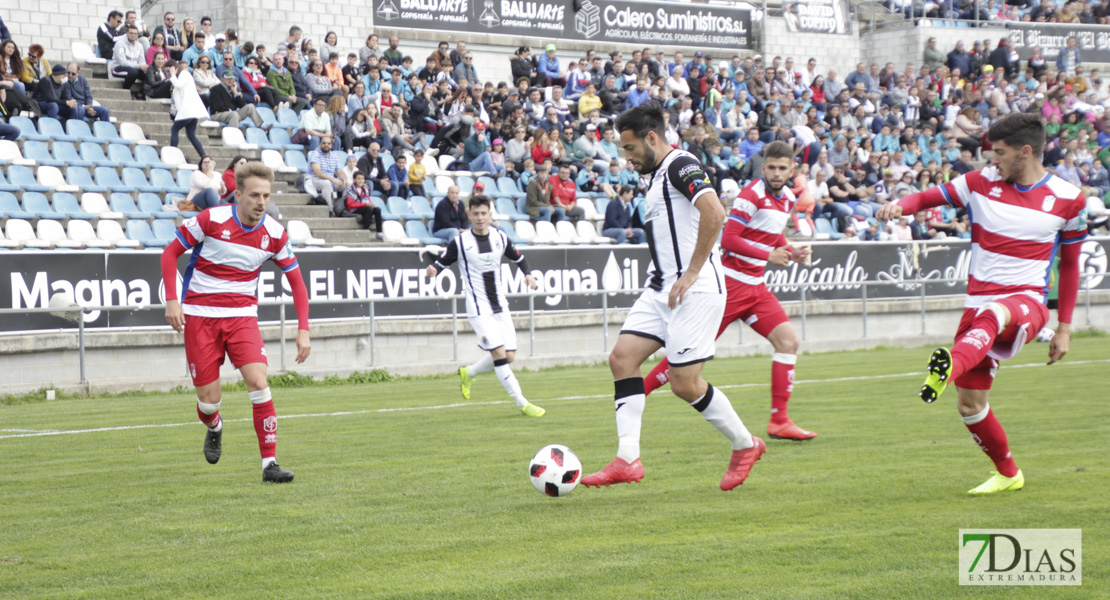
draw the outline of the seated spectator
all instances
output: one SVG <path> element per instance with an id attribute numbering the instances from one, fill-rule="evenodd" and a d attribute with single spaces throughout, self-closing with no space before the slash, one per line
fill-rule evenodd
<path id="1" fill-rule="evenodd" d="M 210 56 L 206 55 L 198 58 L 196 66 L 193 70 L 192 75 L 203 100 L 207 101 L 212 88 L 221 84 L 220 78 L 213 68 L 213 61 Z M 151 78 L 150 73 L 153 69 L 148 69 L 147 82 L 153 88 L 157 88 L 156 82 L 161 78 L 158 77 Z"/>
<path id="2" fill-rule="evenodd" d="M 38 81 L 49 76 L 52 70 L 51 64 L 43 56 L 44 50 L 42 46 L 38 44 L 31 44 L 28 48 L 27 55 L 23 60 L 24 67 L 21 81 L 27 86 L 32 88 L 37 85 Z"/>
<path id="3" fill-rule="evenodd" d="M 331 134 L 331 118 L 326 112 L 327 101 L 331 96 L 314 97 L 313 110 L 304 112 L 301 117 L 299 128 L 294 136 L 294 143 L 308 144 L 311 151 L 318 147 L 322 137 Z"/>
<path id="4" fill-rule="evenodd" d="M 374 190 L 379 192 L 386 197 L 394 195 L 394 188 L 389 176 L 388 170 L 385 166 L 380 154 L 381 152 L 381 146 L 376 142 L 371 142 L 368 153 L 361 157 L 357 164 L 358 170 L 366 174 L 368 181 Z"/>
<path id="5" fill-rule="evenodd" d="M 554 43 L 548 43 L 545 48 L 545 53 L 539 56 L 536 65 L 537 78 L 540 80 L 538 84 L 544 86 L 556 86 L 563 87 L 566 83 L 565 75 L 560 68 L 559 60 L 556 56 L 556 47 Z"/>
<path id="6" fill-rule="evenodd" d="M 186 62 L 191 69 L 195 66 L 197 59 L 205 54 L 205 42 L 206 38 L 204 32 L 197 32 L 193 37 L 193 43 L 186 48 L 182 55 L 182 60 Z"/>
<path id="7" fill-rule="evenodd" d="M 552 182 L 552 198 L 553 212 L 552 221 L 570 220 L 575 224 L 580 219 L 585 217 L 585 210 L 577 205 L 577 197 L 576 184 L 570 177 L 570 169 L 569 165 L 564 164 L 559 166 L 557 179 Z"/>
<path id="8" fill-rule="evenodd" d="M 59 65 L 54 65 L 50 77 L 41 79 L 32 94 L 32 99 L 36 101 L 43 115 L 56 119 L 67 119 L 76 107 L 76 103 L 71 97 L 65 82 L 67 71 L 66 67 Z"/>
<path id="9" fill-rule="evenodd" d="M 116 43 L 109 66 L 109 71 L 113 76 L 123 78 L 123 89 L 131 89 L 131 97 L 135 100 L 145 99 L 143 93 L 132 88 L 136 82 L 145 72 L 149 66 L 146 62 L 144 49 L 138 42 L 138 30 L 134 27 L 128 27 L 124 38 Z"/>
<path id="10" fill-rule="evenodd" d="M 212 156 L 202 156 L 199 165 L 199 169 L 194 170 L 190 178 L 190 188 L 185 201 L 195 204 L 195 210 L 203 211 L 213 207 L 230 203 L 226 199 L 228 191 L 222 176 L 217 176 L 215 172 L 215 162 Z"/>
<path id="11" fill-rule="evenodd" d="M 234 193 L 237 187 L 235 175 L 235 170 L 248 162 L 246 156 L 238 155 L 233 158 L 223 173 L 222 177 L 226 191 L 222 200 L 229 203 L 234 201 Z M 275 205 L 272 201 L 269 205 Z M 268 208 L 267 213 L 270 212 Z"/>
<path id="12" fill-rule="evenodd" d="M 11 82 L 15 89 L 21 93 L 27 93 L 27 87 L 23 80 L 25 68 L 25 64 L 20 55 L 18 46 L 13 40 L 7 39 L 0 42 L 0 79 L 7 82 Z"/>
<path id="13" fill-rule="evenodd" d="M 110 121 L 110 113 L 106 107 L 93 105 L 94 101 L 90 87 L 87 81 L 80 73 L 80 68 L 77 62 L 70 62 L 66 68 L 67 81 L 65 85 L 71 99 L 75 101 L 75 105 L 68 118 L 87 119 L 97 119 L 101 121 Z M 169 92 L 163 97 L 169 97 Z"/>
<path id="14" fill-rule="evenodd" d="M 933 239 L 942 239 L 946 237 L 945 233 L 940 232 L 936 229 L 930 226 L 927 211 L 921 210 L 914 214 L 914 220 L 910 227 L 912 239 L 916 241 L 923 241 Z"/>
<path id="15" fill-rule="evenodd" d="M 309 73 L 305 75 L 305 79 L 308 85 L 314 101 L 317 99 L 324 99 L 325 101 L 336 94 L 342 94 L 342 88 L 329 79 L 325 71 L 323 62 L 317 60 L 311 63 L 311 69 Z"/>
<path id="16" fill-rule="evenodd" d="M 360 171 L 355 171 L 353 177 L 353 183 L 347 188 L 345 196 L 345 212 L 354 216 L 363 229 L 368 229 L 374 224 L 377 239 L 382 239 L 383 220 L 380 207 L 376 204 L 370 188 L 366 183 L 366 175 Z M 338 216 L 347 216 L 345 213 Z"/>
<path id="17" fill-rule="evenodd" d="M 212 120 L 227 124 L 232 127 L 238 127 L 241 119 L 250 118 L 254 123 L 256 127 L 261 127 L 263 122 L 254 105 L 247 103 L 243 96 L 239 92 L 235 76 L 232 70 L 225 69 L 221 78 L 221 85 L 214 86 L 209 92 L 209 110 Z"/>
<path id="18" fill-rule="evenodd" d="M 634 189 L 622 186 L 617 193 L 618 199 L 611 200 L 607 206 L 602 231 L 603 235 L 609 237 L 619 244 L 628 243 L 642 244 L 646 242 L 646 235 L 644 229 L 632 227 L 632 215 L 634 210 L 632 203 Z"/>
<path id="19" fill-rule="evenodd" d="M 485 135 L 486 129 L 485 123 L 479 121 L 474 125 L 472 134 L 465 139 L 462 161 L 468 164 L 471 171 L 492 173 L 497 178 L 505 173 L 505 166 L 499 168 L 493 164 L 492 159 L 488 150 L 489 146 Z"/>
<path id="20" fill-rule="evenodd" d="M 122 27 L 124 14 L 117 10 L 112 10 L 109 14 L 106 22 L 99 27 L 96 34 L 97 42 L 98 56 L 106 60 L 111 61 L 116 43 L 126 36 L 126 30 Z M 10 39 L 6 36 L 0 36 L 0 39 Z"/>
<path id="21" fill-rule="evenodd" d="M 411 152 L 415 151 L 418 144 L 423 144 L 423 139 L 417 139 L 408 128 L 403 115 L 403 108 L 399 105 L 395 105 L 384 111 L 379 121 L 382 128 L 382 137 L 389 140 L 388 152 L 396 148 Z"/>
<path id="22" fill-rule="evenodd" d="M 14 142 L 18 140 L 21 132 L 17 127 L 10 125 L 2 120 L 0 120 L 0 140 L 5 140 Z"/>
<path id="23" fill-rule="evenodd" d="M 408 169 L 408 186 L 412 196 L 426 196 L 424 188 L 424 182 L 426 178 L 426 168 L 422 162 L 424 155 L 424 151 L 418 147 L 414 153 L 412 165 Z"/>
<path id="24" fill-rule="evenodd" d="M 600 110 L 602 107 L 602 101 L 596 92 L 596 85 L 592 82 L 585 84 L 585 88 L 578 100 L 577 109 L 578 107 L 578 115 L 580 119 L 585 119 L 589 118 L 590 112 L 594 110 Z"/>
<path id="25" fill-rule="evenodd" d="M 346 85 L 343 73 L 343 69 L 339 64 L 339 54 L 333 51 L 327 58 L 327 62 L 324 66 L 324 73 L 333 86 L 332 89 L 337 90 L 342 92 L 342 97 L 345 97 L 350 91 L 350 87 Z M 340 95 L 337 91 L 334 95 Z"/>
<path id="26" fill-rule="evenodd" d="M 330 134 L 326 134 L 319 140 L 319 146 L 308 154 L 310 172 L 307 178 L 306 185 L 310 194 L 322 198 L 335 216 L 341 213 L 345 202 L 337 202 L 337 194 L 347 189 L 347 183 L 344 178 L 339 161 L 339 153 L 332 151 L 333 139 Z"/>
<path id="27" fill-rule="evenodd" d="M 453 76 L 456 82 L 465 79 L 472 85 L 481 83 L 473 65 L 473 55 L 468 51 L 464 51 L 461 62 L 456 65 L 453 70 Z"/>
<path id="28" fill-rule="evenodd" d="M 455 237 L 469 226 L 469 221 L 466 214 L 466 209 L 459 199 L 460 190 L 457 186 L 452 185 L 448 189 L 445 200 L 440 201 L 436 206 L 431 234 L 448 242 L 452 241 Z"/>
<path id="29" fill-rule="evenodd" d="M 402 154 L 398 154 L 393 165 L 388 168 L 387 174 L 393 191 L 393 195 L 407 199 L 410 197 L 410 191 L 408 183 L 409 178 L 407 164 L 407 157 Z"/>
<path id="30" fill-rule="evenodd" d="M 272 108 L 276 109 L 284 107 L 292 108 L 298 114 L 308 106 L 307 100 L 298 96 L 294 82 L 294 74 L 293 70 L 285 66 L 286 56 L 280 53 L 274 55 L 272 64 L 266 74 L 266 78 L 270 88 L 276 92 L 278 104 Z"/>
<path id="31" fill-rule="evenodd" d="M 252 87 L 243 89 L 244 93 L 256 95 L 260 101 L 265 103 L 275 110 L 283 100 L 282 95 L 276 90 L 270 86 L 267 78 L 261 71 L 258 57 L 248 57 L 245 66 L 242 70 L 243 75 Z"/>

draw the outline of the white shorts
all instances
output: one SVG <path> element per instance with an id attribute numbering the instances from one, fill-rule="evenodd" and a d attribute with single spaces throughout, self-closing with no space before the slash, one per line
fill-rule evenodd
<path id="1" fill-rule="evenodd" d="M 679 367 L 710 360 L 714 357 L 716 337 L 726 305 L 726 294 L 686 292 L 683 303 L 672 311 L 668 305 L 669 293 L 647 290 L 637 300 L 628 314 L 621 330 L 621 334 L 630 334 L 658 341 L 664 346 L 670 366 Z"/>
<path id="2" fill-rule="evenodd" d="M 509 311 L 468 317 L 469 322 L 476 334 L 479 348 L 485 351 L 490 351 L 503 346 L 506 351 L 515 351 L 517 347 L 517 339 L 514 325 Z"/>

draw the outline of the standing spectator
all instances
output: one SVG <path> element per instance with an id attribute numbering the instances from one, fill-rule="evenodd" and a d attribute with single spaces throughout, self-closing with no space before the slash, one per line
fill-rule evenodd
<path id="1" fill-rule="evenodd" d="M 345 204 L 346 212 L 353 214 L 363 229 L 369 229 L 371 225 L 375 225 L 377 239 L 382 239 L 383 220 L 380 207 L 376 206 L 370 187 L 366 183 L 366 175 L 360 171 L 355 171 L 351 185 L 347 188 L 345 196 Z"/>
<path id="2" fill-rule="evenodd" d="M 431 234 L 446 241 L 450 242 L 464 230 L 468 227 L 469 223 L 465 208 L 459 200 L 459 188 L 453 185 L 448 188 L 445 201 L 441 201 L 436 205 Z"/>
<path id="3" fill-rule="evenodd" d="M 93 118 L 106 122 L 110 121 L 109 109 L 102 106 L 95 106 L 90 86 L 87 81 L 80 73 L 80 66 L 75 62 L 70 62 L 66 68 L 67 81 L 65 85 L 70 96 L 76 104 L 69 117 L 78 119 Z"/>
<path id="4" fill-rule="evenodd" d="M 954 50 L 949 53 L 947 57 L 946 65 L 950 71 L 954 71 L 959 68 L 960 73 L 966 74 L 970 74 L 971 59 L 970 55 L 964 51 L 964 45 L 963 41 L 958 41 Z"/>
<path id="5" fill-rule="evenodd" d="M 199 162 L 199 168 L 193 171 L 190 177 L 189 193 L 185 200 L 196 205 L 197 210 L 203 211 L 216 206 L 220 206 L 229 203 L 222 199 L 227 196 L 227 189 L 222 177 L 215 173 L 215 161 L 211 156 L 203 155 Z"/>
<path id="6" fill-rule="evenodd" d="M 27 93 L 27 88 L 23 80 L 25 66 L 20 54 L 18 46 L 12 39 L 5 39 L 0 42 L 0 73 L 3 81 L 11 82 L 14 88 L 21 93 Z"/>
<path id="7" fill-rule="evenodd" d="M 215 37 L 212 33 L 212 21 L 210 17 L 206 16 L 202 16 L 201 21 L 201 31 L 205 36 L 205 40 L 204 49 L 206 52 L 215 46 Z"/>
<path id="8" fill-rule="evenodd" d="M 54 65 L 51 76 L 40 79 L 31 96 L 38 104 L 43 116 L 56 119 L 60 118 L 67 119 L 77 104 L 70 96 L 65 81 L 67 70 L 63 65 Z"/>
<path id="9" fill-rule="evenodd" d="M 156 34 L 160 32 L 164 34 L 167 47 L 170 51 L 170 58 L 176 61 L 180 60 L 186 47 L 181 32 L 175 28 L 175 24 L 176 18 L 174 12 L 165 12 L 163 19 L 163 23 L 156 28 L 153 33 Z"/>
<path id="10" fill-rule="evenodd" d="M 233 71 L 228 69 L 223 72 L 221 79 L 221 84 L 211 88 L 209 95 L 209 107 L 211 114 L 211 119 L 238 128 L 241 119 L 250 118 L 260 128 L 263 122 L 254 105 L 246 102 L 243 96 L 239 92 Z"/>
<path id="11" fill-rule="evenodd" d="M 319 146 L 308 154 L 308 159 L 310 171 L 306 184 L 316 190 L 316 196 L 322 197 L 333 214 L 340 214 L 342 210 L 337 210 L 344 202 L 337 204 L 337 193 L 341 193 L 347 189 L 347 183 L 344 178 L 339 161 L 339 153 L 332 152 L 333 140 L 331 134 L 326 134 L 319 139 Z"/>
<path id="12" fill-rule="evenodd" d="M 576 225 L 578 220 L 585 217 L 585 210 L 577 205 L 577 187 L 574 180 L 570 178 L 570 165 L 563 164 L 559 166 L 558 176 L 552 184 L 551 202 L 554 207 L 552 221 L 560 221 L 569 219 Z"/>
<path id="13" fill-rule="evenodd" d="M 123 14 L 117 10 L 112 10 L 109 14 L 106 22 L 102 24 L 97 30 L 97 45 L 100 57 L 110 61 L 113 57 L 113 53 L 116 43 L 124 37 L 127 32 L 121 27 L 123 20 Z M 0 35 L 0 39 L 11 39 L 6 35 Z"/>
<path id="14" fill-rule="evenodd" d="M 331 134 L 331 119 L 326 110 L 328 97 L 316 97 L 313 102 L 313 110 L 304 112 L 301 117 L 299 133 L 303 141 L 294 143 L 308 143 L 310 150 L 315 150 L 319 145 L 323 136 Z"/>
<path id="15" fill-rule="evenodd" d="M 127 28 L 126 36 L 116 43 L 113 53 L 113 57 L 109 63 L 109 69 L 112 75 L 124 79 L 123 88 L 131 90 L 131 98 L 137 100 L 145 99 L 142 92 L 136 92 L 131 86 L 143 75 L 149 66 L 145 60 L 145 52 L 141 44 L 137 43 L 138 35 L 138 29 L 132 26 Z"/>
<path id="16" fill-rule="evenodd" d="M 632 201 L 634 189 L 622 186 L 618 193 L 618 199 L 610 201 L 606 208 L 604 224 L 602 230 L 603 235 L 612 238 L 617 244 L 628 243 L 643 244 L 646 240 L 646 235 L 644 229 L 632 227 Z"/>
<path id="17" fill-rule="evenodd" d="M 1074 36 L 1069 36 L 1066 41 L 1066 47 L 1060 50 L 1056 60 L 1056 66 L 1058 71 L 1067 73 L 1068 76 L 1074 76 L 1076 67 L 1082 63 L 1080 50 L 1077 44 L 1077 38 Z"/>
<path id="18" fill-rule="evenodd" d="M 171 68 L 176 68 L 176 74 L 171 80 L 174 89 L 172 95 L 173 107 L 176 111 L 170 135 L 170 145 L 176 147 L 178 143 L 179 130 L 183 129 L 200 158 L 206 155 L 203 146 L 195 134 L 198 123 L 209 119 L 209 115 L 197 91 L 194 79 L 188 69 L 188 65 L 183 62 L 175 62 Z M 128 31 L 129 36 L 137 30 L 133 28 Z M 119 52 L 119 46 L 115 51 Z"/>
<path id="19" fill-rule="evenodd" d="M 322 60 L 327 61 L 329 56 L 334 53 L 338 55 L 340 51 L 337 40 L 337 34 L 333 31 L 329 31 L 325 36 L 324 42 L 319 49 L 319 55 Z"/>

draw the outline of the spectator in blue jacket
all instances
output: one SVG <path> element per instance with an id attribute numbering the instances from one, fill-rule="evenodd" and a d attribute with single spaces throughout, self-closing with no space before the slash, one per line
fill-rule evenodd
<path id="1" fill-rule="evenodd" d="M 1075 36 L 1069 36 L 1066 41 L 1066 47 L 1061 49 L 1056 60 L 1057 69 L 1062 72 L 1066 72 L 1070 76 L 1075 76 L 1075 67 L 1082 64 L 1080 50 L 1077 44 L 1077 40 Z"/>
<path id="2" fill-rule="evenodd" d="M 752 126 L 748 131 L 746 139 L 739 144 L 739 155 L 746 163 L 754 155 L 759 153 L 762 149 L 765 143 L 760 139 L 758 128 Z"/>
<path id="3" fill-rule="evenodd" d="M 70 62 L 67 66 L 67 80 L 66 84 L 71 98 L 77 102 L 77 106 L 71 113 L 70 118 L 93 118 L 106 122 L 110 120 L 109 110 L 102 106 L 94 106 L 91 89 L 87 81 L 80 73 L 80 66 L 75 62 Z"/>
<path id="4" fill-rule="evenodd" d="M 537 63 L 537 77 L 544 79 L 544 86 L 556 85 L 561 86 L 565 85 L 565 79 L 561 71 L 558 58 L 555 55 L 556 51 L 556 47 L 554 43 L 548 43 L 545 49 L 545 53 L 539 56 Z"/>
<path id="5" fill-rule="evenodd" d="M 632 89 L 628 91 L 625 102 L 625 110 L 629 109 L 644 103 L 650 98 L 650 92 L 648 89 L 648 83 L 646 78 L 640 78 Z"/>
<path id="6" fill-rule="evenodd" d="M 388 170 L 388 177 L 391 183 L 391 187 L 396 191 L 394 195 L 407 199 L 410 195 L 410 190 L 408 180 L 407 157 L 402 154 L 395 157 L 395 163 Z"/>
<path id="7" fill-rule="evenodd" d="M 632 227 L 632 208 L 633 188 L 622 186 L 619 190 L 617 199 L 610 201 L 606 208 L 605 217 L 602 230 L 603 235 L 612 238 L 617 244 L 628 243 L 643 244 L 646 240 L 644 229 Z"/>

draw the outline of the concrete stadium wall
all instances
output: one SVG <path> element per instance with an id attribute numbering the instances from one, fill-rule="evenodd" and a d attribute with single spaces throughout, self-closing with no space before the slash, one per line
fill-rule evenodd
<path id="1" fill-rule="evenodd" d="M 809 58 L 816 58 L 818 72 L 824 76 L 830 69 L 835 68 L 841 79 L 854 69 L 861 55 L 859 34 L 840 35 L 788 32 L 784 18 L 769 18 L 765 24 L 765 49 L 763 53 L 765 65 L 770 65 L 773 56 L 793 57 L 796 71 L 804 69 Z M 852 23 L 858 32 L 859 23 Z"/>
<path id="2" fill-rule="evenodd" d="M 1 0 L 0 5 L 5 23 L 15 41 L 25 50 L 32 42 L 44 46 L 45 57 L 53 63 L 64 63 L 72 58 L 71 45 L 73 41 L 83 41 L 95 47 L 96 29 L 106 20 L 110 10 L 119 10 L 125 13 L 129 10 L 139 10 L 140 0 L 83 0 L 79 2 L 69 2 L 58 0 Z"/>
<path id="3" fill-rule="evenodd" d="M 465 318 L 459 317 L 458 360 L 453 358 L 453 338 L 450 318 L 377 320 L 373 349 L 369 346 L 370 321 L 313 323 L 312 355 L 304 365 L 295 365 L 295 323 L 287 328 L 286 369 L 319 377 L 379 368 L 398 374 L 449 373 L 481 356 Z M 803 352 L 850 350 L 880 346 L 914 346 L 949 342 L 961 315 L 962 296 L 929 299 L 925 335 L 922 331 L 920 300 L 869 301 L 867 334 L 865 338 L 860 301 L 807 302 Z M 169 329 L 86 333 L 88 389 L 99 391 L 154 390 L 191 385 L 187 376 L 182 337 Z M 626 310 L 609 311 L 609 346 L 604 346 L 601 311 L 537 315 L 534 355 L 530 344 L 527 315 L 517 316 L 518 354 L 516 369 L 604 362 L 618 335 Z M 0 394 L 16 394 L 47 387 L 76 391 L 84 388 L 78 384 L 77 334 L 73 331 L 0 337 Z M 771 353 L 770 345 L 751 330 L 734 323 L 719 340 L 716 354 L 721 357 Z M 1094 326 L 1110 331 L 1110 292 L 1092 293 L 1092 311 L 1087 314 L 1082 294 L 1075 320 L 1077 329 Z M 263 327 L 272 375 L 281 369 L 280 327 Z M 785 306 L 799 335 L 803 334 L 800 303 L 790 301 Z M 239 380 L 238 373 L 225 364 L 222 375 L 226 381 Z"/>

